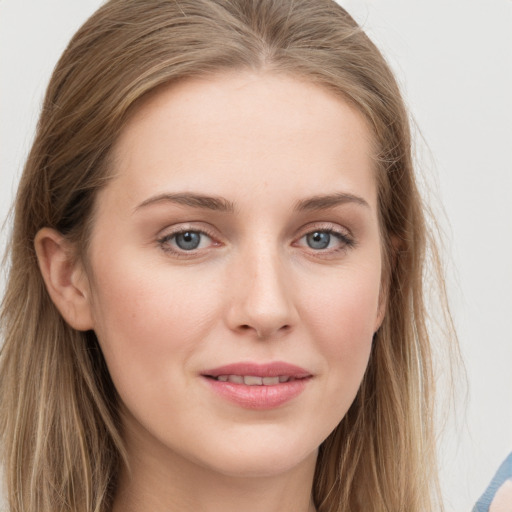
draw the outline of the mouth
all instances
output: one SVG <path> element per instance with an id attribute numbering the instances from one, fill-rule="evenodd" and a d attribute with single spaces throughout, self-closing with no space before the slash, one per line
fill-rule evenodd
<path id="1" fill-rule="evenodd" d="M 229 382 L 235 384 L 242 384 L 248 386 L 272 386 L 284 383 L 309 378 L 307 377 L 297 377 L 286 375 L 281 375 L 273 377 L 264 377 L 252 375 L 239 375 L 231 374 L 229 375 L 222 375 L 216 376 L 204 375 L 207 377 L 222 382 Z"/>
<path id="2" fill-rule="evenodd" d="M 302 393 L 313 376 L 310 372 L 297 366 L 281 362 L 273 362 L 268 364 L 238 363 L 227 365 L 203 372 L 201 375 L 216 394 L 236 405 L 248 409 L 272 409 L 284 405 Z"/>

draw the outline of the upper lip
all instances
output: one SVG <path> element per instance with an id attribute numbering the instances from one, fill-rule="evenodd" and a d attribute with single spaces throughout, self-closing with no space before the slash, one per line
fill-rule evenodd
<path id="1" fill-rule="evenodd" d="M 202 375 L 213 377 L 217 377 L 223 375 L 238 375 L 245 376 L 270 377 L 287 376 L 297 378 L 303 378 L 310 377 L 312 374 L 303 368 L 285 362 L 277 361 L 262 364 L 250 362 L 241 362 L 228 364 L 204 371 Z"/>

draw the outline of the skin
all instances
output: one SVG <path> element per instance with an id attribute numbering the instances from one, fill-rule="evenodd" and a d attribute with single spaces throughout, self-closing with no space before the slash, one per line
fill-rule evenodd
<path id="1" fill-rule="evenodd" d="M 382 321 L 385 307 L 381 292 L 381 251 L 371 135 L 361 115 L 340 98 L 316 85 L 288 77 L 262 73 L 240 73 L 187 81 L 159 91 L 139 106 L 122 133 L 114 151 L 114 177 L 98 196 L 89 252 L 84 264 L 71 259 L 72 250 L 58 233 L 46 228 L 37 235 L 36 248 L 50 294 L 68 322 L 78 329 L 94 329 L 121 399 L 123 430 L 131 468 L 122 472 L 113 511 L 310 511 L 315 510 L 310 500 L 317 448 L 341 420 L 353 401 L 367 365 L 373 336 Z M 214 393 L 201 375 L 206 369 L 241 361 L 259 362 L 282 361 L 301 366 L 312 375 L 301 394 L 283 405 L 269 410 L 246 409 Z M 177 202 L 162 195 L 191 194 L 220 197 L 225 209 L 205 207 L 181 196 Z M 197 250 L 180 250 L 178 231 L 204 232 Z M 319 232 L 324 241 L 331 231 L 328 248 L 311 247 L 311 233 Z M 329 195 L 328 201 L 311 201 Z"/>

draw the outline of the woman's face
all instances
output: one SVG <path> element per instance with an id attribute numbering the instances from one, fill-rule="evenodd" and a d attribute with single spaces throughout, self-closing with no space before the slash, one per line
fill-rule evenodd
<path id="1" fill-rule="evenodd" d="M 128 451 L 136 456 L 178 460 L 227 475 L 273 475 L 315 460 L 317 447 L 343 418 L 354 398 L 367 366 L 373 335 L 382 320 L 384 306 L 380 300 L 381 250 L 370 134 L 361 116 L 345 102 L 319 86 L 283 76 L 242 73 L 184 82 L 161 91 L 144 102 L 128 122 L 114 150 L 114 177 L 98 196 L 87 268 L 92 323 L 122 403 L 122 419 Z"/>

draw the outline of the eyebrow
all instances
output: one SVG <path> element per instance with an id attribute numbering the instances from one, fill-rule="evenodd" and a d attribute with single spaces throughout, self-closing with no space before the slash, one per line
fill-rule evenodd
<path id="1" fill-rule="evenodd" d="M 135 208 L 135 211 L 148 206 L 151 205 L 168 202 L 190 207 L 222 212 L 229 213 L 234 213 L 235 208 L 233 203 L 223 198 L 192 193 L 164 193 L 149 198 L 144 201 Z"/>
<path id="2" fill-rule="evenodd" d="M 135 209 L 135 211 L 151 205 L 168 202 L 190 207 L 226 213 L 235 213 L 235 204 L 225 198 L 192 193 L 163 193 L 149 198 L 138 205 Z M 349 203 L 354 203 L 370 209 L 368 202 L 361 197 L 347 193 L 333 193 L 335 194 L 313 196 L 309 198 L 298 201 L 294 206 L 294 210 L 300 212 L 324 210 Z"/>
<path id="3" fill-rule="evenodd" d="M 295 206 L 295 211 L 316 211 L 323 210 L 349 203 L 354 203 L 370 209 L 368 202 L 361 197 L 347 193 L 334 193 L 334 194 L 314 196 L 310 198 L 298 201 Z"/>

